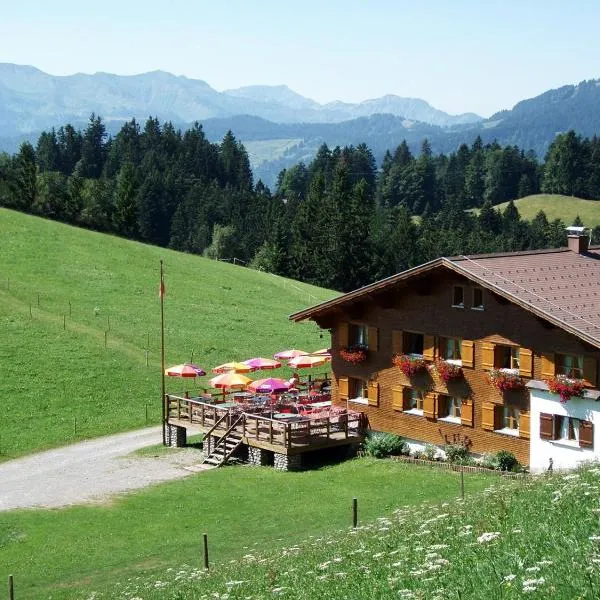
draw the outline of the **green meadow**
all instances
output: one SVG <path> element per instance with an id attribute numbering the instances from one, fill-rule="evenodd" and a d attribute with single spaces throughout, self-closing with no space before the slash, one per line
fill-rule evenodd
<path id="1" fill-rule="evenodd" d="M 0 208 L 0 325 L 1 331 L 0 362 L 3 415 L 0 425 L 0 460 L 94 436 L 140 427 L 158 422 L 160 415 L 160 305 L 158 295 L 160 260 L 164 261 L 166 294 L 164 303 L 166 366 L 192 360 L 208 370 L 221 362 L 268 355 L 290 346 L 314 351 L 329 344 L 315 324 L 291 324 L 288 314 L 334 296 L 333 292 L 242 267 L 125 240 L 6 210 Z M 167 390 L 174 392 L 208 386 L 208 376 L 195 381 L 167 378 Z"/>

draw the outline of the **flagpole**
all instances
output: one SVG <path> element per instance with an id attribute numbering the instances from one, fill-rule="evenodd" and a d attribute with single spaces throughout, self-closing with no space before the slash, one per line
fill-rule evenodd
<path id="1" fill-rule="evenodd" d="M 164 342 L 164 305 L 163 300 L 165 291 L 163 273 L 163 261 L 161 258 L 160 263 L 160 286 L 159 290 L 160 302 L 161 326 L 161 393 L 162 415 L 162 441 L 164 446 L 166 446 L 166 423 L 167 417 L 166 413 L 165 392 L 165 365 Z"/>

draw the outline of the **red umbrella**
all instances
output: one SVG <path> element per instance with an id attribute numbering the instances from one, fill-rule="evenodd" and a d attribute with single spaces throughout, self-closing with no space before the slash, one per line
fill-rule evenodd
<path id="1" fill-rule="evenodd" d="M 257 379 L 247 386 L 248 391 L 269 393 L 285 391 L 289 390 L 289 383 L 281 379 L 275 378 L 268 378 L 264 379 Z"/>
<path id="2" fill-rule="evenodd" d="M 266 370 L 275 369 L 281 367 L 281 362 L 267 358 L 258 357 L 250 359 L 241 362 L 253 369 L 251 370 Z"/>
<path id="3" fill-rule="evenodd" d="M 187 363 L 185 363 L 165 369 L 165 374 L 169 376 L 190 377 L 194 377 L 203 376 L 207 373 L 205 371 L 196 365 Z"/>
<path id="4" fill-rule="evenodd" d="M 309 354 L 304 351 L 296 349 L 291 349 L 276 353 L 274 356 L 275 359 L 292 359 L 301 356 L 305 356 Z"/>

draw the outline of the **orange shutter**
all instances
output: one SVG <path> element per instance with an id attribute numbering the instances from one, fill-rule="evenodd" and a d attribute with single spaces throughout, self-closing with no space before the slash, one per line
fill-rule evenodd
<path id="1" fill-rule="evenodd" d="M 554 435 L 554 424 L 553 415 L 546 413 L 540 413 L 540 439 L 553 439 Z"/>
<path id="2" fill-rule="evenodd" d="M 368 404 L 371 406 L 379 406 L 379 385 L 377 381 L 373 381 L 368 383 Z"/>
<path id="3" fill-rule="evenodd" d="M 345 348 L 348 346 L 349 328 L 348 323 L 344 322 L 343 323 L 339 323 L 338 328 L 338 346 L 341 348 Z"/>
<path id="4" fill-rule="evenodd" d="M 584 356 L 583 363 L 583 378 L 587 386 L 593 387 L 597 387 L 597 362 L 595 358 L 588 356 Z"/>
<path id="5" fill-rule="evenodd" d="M 435 358 L 435 337 L 430 335 L 424 335 L 424 339 L 423 358 L 424 360 L 433 361 Z"/>
<path id="6" fill-rule="evenodd" d="M 529 378 L 533 377 L 533 355 L 531 350 L 526 348 L 520 347 L 519 352 L 520 376 Z"/>
<path id="7" fill-rule="evenodd" d="M 474 342 L 469 340 L 462 340 L 461 345 L 461 358 L 463 367 L 474 367 Z"/>
<path id="8" fill-rule="evenodd" d="M 589 421 L 581 420 L 579 424 L 579 445 L 582 447 L 593 448 L 593 424 Z"/>
<path id="9" fill-rule="evenodd" d="M 462 399 L 461 410 L 461 425 L 473 427 L 473 412 L 474 414 L 473 405 L 473 400 L 469 398 Z"/>
<path id="10" fill-rule="evenodd" d="M 393 330 L 392 333 L 392 354 L 402 354 L 403 350 L 403 331 Z"/>
<path id="11" fill-rule="evenodd" d="M 423 414 L 426 418 L 433 419 L 437 419 L 437 394 L 430 392 L 424 395 L 423 404 Z"/>
<path id="12" fill-rule="evenodd" d="M 542 353 L 541 358 L 541 377 L 546 379 L 551 378 L 555 376 L 555 357 L 554 353 Z"/>
<path id="13" fill-rule="evenodd" d="M 393 410 L 400 411 L 404 411 L 404 400 L 405 386 L 396 386 L 392 388 L 392 406 Z"/>
<path id="14" fill-rule="evenodd" d="M 369 351 L 374 352 L 378 350 L 378 327 L 368 327 L 368 347 Z"/>
<path id="15" fill-rule="evenodd" d="M 348 377 L 339 377 L 338 382 L 339 400 L 348 400 L 349 394 L 349 381 Z"/>
<path id="16" fill-rule="evenodd" d="M 519 421 L 519 437 L 526 439 L 530 439 L 530 413 L 527 411 L 521 411 Z"/>
<path id="17" fill-rule="evenodd" d="M 484 430 L 493 431 L 495 428 L 495 404 L 488 402 L 482 402 L 482 427 Z"/>
<path id="18" fill-rule="evenodd" d="M 495 346 L 493 343 L 485 342 L 482 345 L 482 367 L 486 370 L 490 370 L 494 368 L 494 360 Z"/>

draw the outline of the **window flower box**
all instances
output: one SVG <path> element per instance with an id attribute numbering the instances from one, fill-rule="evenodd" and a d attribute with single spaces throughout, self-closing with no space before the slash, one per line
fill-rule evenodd
<path id="1" fill-rule="evenodd" d="M 367 348 L 363 346 L 359 345 L 349 346 L 349 347 L 340 349 L 339 353 L 341 358 L 345 361 L 354 364 L 358 364 L 364 362 L 367 358 Z"/>
<path id="2" fill-rule="evenodd" d="M 397 354 L 393 356 L 392 361 L 393 365 L 399 368 L 405 376 L 411 377 L 420 373 L 427 372 L 427 364 L 423 358 L 402 354 Z"/>
<path id="3" fill-rule="evenodd" d="M 436 371 L 441 379 L 446 383 L 452 381 L 457 380 L 463 377 L 463 372 L 462 368 L 458 365 L 444 360 L 438 360 L 435 364 Z"/>
<path id="4" fill-rule="evenodd" d="M 492 369 L 489 374 L 490 383 L 502 392 L 514 391 L 524 389 L 524 382 L 520 376 L 512 370 L 504 369 Z"/>
<path id="5" fill-rule="evenodd" d="M 560 401 L 563 403 L 568 401 L 573 396 L 581 397 L 585 388 L 584 381 L 580 379 L 573 379 L 569 378 L 564 375 L 557 375 L 547 381 L 548 387 L 551 392 L 560 396 Z"/>

